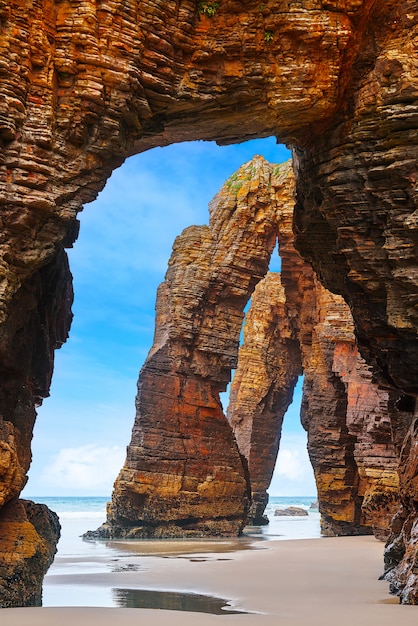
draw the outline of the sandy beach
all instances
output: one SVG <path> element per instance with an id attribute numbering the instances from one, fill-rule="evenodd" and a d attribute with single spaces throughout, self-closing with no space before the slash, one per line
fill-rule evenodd
<path id="1" fill-rule="evenodd" d="M 327 626 L 377 625 L 382 626 L 397 624 L 404 626 L 416 625 L 418 618 L 418 607 L 400 606 L 397 599 L 389 595 L 387 582 L 377 580 L 382 571 L 383 544 L 370 537 L 346 537 L 281 541 L 257 541 L 238 546 L 232 541 L 214 542 L 212 546 L 204 542 L 191 542 L 190 546 L 163 542 L 157 555 L 145 554 L 139 542 L 137 555 L 131 544 L 123 546 L 120 542 L 110 550 L 108 557 L 98 555 L 95 568 L 90 558 L 90 570 L 83 574 L 71 572 L 71 567 L 64 573 L 56 573 L 48 579 L 47 586 L 65 590 L 74 585 L 95 596 L 98 589 L 132 589 L 167 590 L 210 595 L 226 599 L 229 607 L 245 612 L 229 614 L 227 609 L 220 615 L 182 611 L 134 608 L 72 607 L 20 609 L 2 609 L 2 618 L 11 626 L 65 626 L 93 624 L 127 626 L 140 623 L 155 626 L 198 624 L 204 626 L 220 624 L 266 626 L 300 626 L 308 624 Z"/>

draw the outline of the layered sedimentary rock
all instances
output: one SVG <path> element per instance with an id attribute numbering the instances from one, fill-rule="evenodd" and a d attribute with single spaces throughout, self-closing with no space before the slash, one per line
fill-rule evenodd
<path id="1" fill-rule="evenodd" d="M 297 180 L 299 202 L 295 212 L 298 234 L 297 245 L 303 256 L 310 259 L 321 280 L 332 290 L 343 295 L 352 310 L 360 352 L 382 384 L 400 390 L 405 396 L 404 404 L 414 404 L 408 397 L 417 395 L 417 237 L 416 218 L 417 196 L 417 88 L 416 42 L 418 17 L 415 2 L 392 2 L 371 4 L 367 31 L 362 36 L 362 50 L 349 71 L 344 98 L 338 114 L 328 128 L 324 128 L 298 151 L 299 173 Z M 394 542 L 402 549 L 390 550 L 393 586 L 403 602 L 418 604 L 418 576 L 415 569 L 418 552 L 418 543 L 415 531 L 418 502 L 416 453 L 417 442 L 412 423 L 413 411 L 403 412 L 403 428 L 409 431 L 402 447 L 399 477 L 402 509 L 393 526 Z M 394 426 L 398 426 L 398 418 L 393 419 Z"/>
<path id="2" fill-rule="evenodd" d="M 302 421 L 308 433 L 308 447 L 317 483 L 323 533 L 329 535 L 375 533 L 380 539 L 388 535 L 390 522 L 398 503 L 398 454 L 391 437 L 389 394 L 373 383 L 369 369 L 359 354 L 355 342 L 353 322 L 349 309 L 341 297 L 328 292 L 318 281 L 310 266 L 300 257 L 293 244 L 292 221 L 294 198 L 293 174 L 290 168 L 282 166 L 282 176 L 288 179 L 281 189 L 277 220 L 281 274 L 271 272 L 257 285 L 244 326 L 244 341 L 239 352 L 238 368 L 232 381 L 228 413 L 240 450 L 248 460 L 253 500 L 251 519 L 256 523 L 261 521 L 268 498 L 267 493 L 278 451 L 283 417 L 291 401 L 298 374 L 305 374 L 302 408 Z"/>
<path id="3" fill-rule="evenodd" d="M 280 169 L 283 181 L 277 200 L 277 232 L 281 262 L 281 274 L 269 273 L 259 284 L 252 298 L 250 309 L 246 317 L 243 344 L 240 348 L 238 366 L 231 385 L 228 413 L 240 450 L 248 460 L 253 500 L 249 519 L 254 523 L 267 523 L 264 512 L 268 499 L 267 490 L 271 481 L 279 447 L 283 417 L 293 397 L 293 391 L 298 377 L 302 372 L 300 345 L 301 337 L 305 334 L 310 338 L 315 302 L 313 296 L 313 271 L 294 249 L 292 227 L 295 190 L 293 172 L 288 163 L 271 167 Z"/>
<path id="4" fill-rule="evenodd" d="M 227 413 L 241 452 L 248 460 L 250 475 L 252 498 L 252 505 L 249 518 L 253 524 L 262 524 L 269 521 L 263 517 L 268 499 L 267 489 L 270 484 L 278 454 L 283 418 L 293 398 L 293 392 L 298 377 L 302 372 L 299 343 L 289 323 L 286 305 L 286 299 L 279 273 L 270 272 L 257 286 L 253 295 L 250 309 L 246 316 L 244 328 L 244 340 L 239 352 L 238 366 L 231 386 L 229 404 Z"/>
<path id="5" fill-rule="evenodd" d="M 136 417 L 126 462 L 116 482 L 105 526 L 88 536 L 126 536 L 131 537 L 236 534 L 243 528 L 247 509 L 248 478 L 219 405 L 218 391 L 225 389 L 232 368 L 236 368 L 238 340 L 245 303 L 258 281 L 245 322 L 243 343 L 231 389 L 228 416 L 241 453 L 248 461 L 252 503 L 249 519 L 254 523 L 262 522 L 279 445 L 283 417 L 290 403 L 298 376 L 305 372 L 303 418 L 317 483 L 324 534 L 332 535 L 374 532 L 379 536 L 387 535 L 397 501 L 397 455 L 391 439 L 388 414 L 388 394 L 372 383 L 369 370 L 357 353 L 350 312 L 343 300 L 321 287 L 311 269 L 292 246 L 291 220 L 294 200 L 291 164 L 271 165 L 258 156 L 231 177 L 211 205 L 210 227 L 190 227 L 175 242 L 165 282 L 159 287 L 154 345 L 139 376 Z M 279 273 L 268 273 L 262 281 L 277 234 L 283 259 L 284 287 Z"/>
<path id="6" fill-rule="evenodd" d="M 417 12 L 415 0 L 345 0 L 303 0 L 297 3 L 267 0 L 262 4 L 231 0 L 215 3 L 211 14 L 195 0 L 58 3 L 46 0 L 35 3 L 0 1 L 1 36 L 0 45 L 1 189 L 2 215 L 0 309 L 2 322 L 13 328 L 24 306 L 18 297 L 47 265 L 62 261 L 61 248 L 77 235 L 75 217 L 83 202 L 93 199 L 110 173 L 127 155 L 170 142 L 200 138 L 229 142 L 273 134 L 294 146 L 298 171 L 296 219 L 298 248 L 328 288 L 343 295 L 353 313 L 361 353 L 385 385 L 400 391 L 402 410 L 391 422 L 398 434 L 409 431 L 413 417 L 412 400 L 417 394 L 418 371 L 416 253 L 417 68 L 416 63 Z M 394 530 L 410 555 L 418 542 L 411 531 L 418 504 L 416 481 L 416 436 L 412 429 L 406 438 L 401 461 L 401 492 L 406 522 L 401 533 L 399 523 Z M 416 602 L 417 578 L 409 556 L 399 566 L 409 572 L 408 589 L 401 601 Z M 15 376 L 12 345 L 7 339 L 1 365 L 5 381 Z M 4 492 L 12 492 L 25 478 L 9 478 L 6 459 Z M 20 368 L 27 371 L 35 353 L 25 353 Z M 27 404 L 32 412 L 37 393 L 28 388 Z M 46 292 L 37 293 L 37 306 L 42 308 Z M 38 333 L 39 348 L 43 354 L 46 338 Z M 48 355 L 43 366 L 50 377 L 51 360 Z M 11 389 L 18 407 L 19 392 Z M 406 577 L 399 581 L 400 594 Z"/>
<path id="7" fill-rule="evenodd" d="M 347 398 L 347 406 L 346 423 L 349 434 L 355 438 L 354 457 L 358 470 L 358 493 L 362 499 L 361 508 L 360 523 L 371 527 L 378 538 L 386 539 L 389 534 L 391 521 L 399 505 L 399 477 L 398 473 L 399 457 L 393 442 L 390 419 L 393 414 L 391 395 L 373 383 L 370 369 L 360 355 L 356 346 L 352 329 L 350 336 L 340 334 L 334 350 L 333 361 L 333 370 L 345 386 Z"/>
<path id="8" fill-rule="evenodd" d="M 60 534 L 60 527 L 57 515 L 53 513 L 44 505 L 35 504 L 29 501 L 13 499 L 3 506 L 0 512 L 0 551 L 1 555 L 0 566 L 0 608 L 19 606 L 40 606 L 42 602 L 42 584 L 43 578 L 53 559 Z"/>
<path id="9" fill-rule="evenodd" d="M 282 179 L 262 157 L 256 157 L 230 178 L 211 203 L 209 226 L 190 226 L 175 241 L 166 276 L 158 291 L 154 343 L 139 376 L 135 421 L 125 463 L 115 484 L 111 502 L 108 507 L 107 521 L 98 534 L 104 536 L 150 537 L 202 535 L 238 535 L 246 522 L 249 500 L 248 471 L 236 445 L 231 428 L 223 413 L 218 393 L 225 390 L 236 362 L 244 307 L 255 286 L 267 271 L 271 253 L 276 241 L 276 195 Z"/>
<path id="10" fill-rule="evenodd" d="M 42 579 L 54 556 L 59 535 L 56 518 L 46 507 L 16 500 L 27 481 L 27 473 L 31 460 L 30 446 L 36 413 L 35 408 L 48 393 L 52 372 L 54 351 L 66 340 L 71 320 L 70 309 L 73 296 L 71 278 L 65 252 L 59 248 L 54 259 L 40 269 L 17 290 L 9 305 L 10 316 L 0 327 L 1 382 L 0 391 L 0 564 L 0 606 L 6 606 L 40 604 Z"/>
<path id="11" fill-rule="evenodd" d="M 417 445 L 416 441 L 418 428 L 415 405 L 416 399 L 409 396 L 400 395 L 393 404 L 392 423 L 400 452 L 399 474 L 402 498 L 400 507 L 392 521 L 391 528 L 392 532 L 386 544 L 385 557 L 385 578 L 389 580 L 392 593 L 399 595 L 402 603 L 418 604 L 418 573 L 417 569 L 418 555 L 417 514 L 416 496 L 417 486 Z"/>
<path id="12" fill-rule="evenodd" d="M 307 431 L 308 448 L 317 483 L 322 533 L 330 536 L 374 533 L 380 539 L 388 538 L 391 520 L 399 504 L 398 455 L 392 440 L 390 425 L 390 395 L 373 383 L 370 371 L 357 351 L 350 312 L 343 300 L 324 289 L 306 266 L 303 280 L 305 291 L 310 287 L 313 295 L 307 301 L 316 305 L 308 311 L 300 310 L 301 319 L 309 319 L 311 323 L 300 325 L 300 330 L 290 327 L 287 306 L 292 307 L 292 301 L 287 299 L 278 274 L 269 273 L 255 290 L 244 329 L 244 343 L 240 349 L 238 367 L 232 383 L 228 413 L 240 450 L 248 459 L 253 501 L 250 517 L 253 523 L 261 523 L 268 498 L 267 494 L 278 452 L 283 418 L 291 400 L 298 374 L 305 375 L 302 403 L 302 421 Z M 296 285 L 288 283 L 294 293 Z"/>
<path id="13" fill-rule="evenodd" d="M 340 535 L 363 534 L 373 531 L 377 537 L 382 539 L 388 537 L 391 519 L 395 512 L 399 498 L 399 484 L 397 470 L 399 458 L 391 436 L 389 394 L 373 383 L 370 369 L 359 354 L 355 343 L 353 323 L 349 309 L 341 297 L 331 294 L 314 279 L 316 305 L 315 310 L 316 317 L 308 345 L 302 347 L 305 378 L 302 403 L 302 422 L 308 431 L 308 448 L 316 479 L 321 515 L 322 532 L 327 535 Z"/>

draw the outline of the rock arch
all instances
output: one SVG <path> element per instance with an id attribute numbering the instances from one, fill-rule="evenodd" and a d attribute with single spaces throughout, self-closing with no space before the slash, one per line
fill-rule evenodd
<path id="1" fill-rule="evenodd" d="M 135 421 L 125 463 L 116 481 L 105 525 L 98 532 L 99 536 L 147 537 L 205 535 L 238 535 L 245 523 L 250 499 L 248 470 L 236 446 L 232 431 L 223 413 L 218 392 L 225 390 L 236 365 L 240 332 L 246 304 L 255 286 L 266 274 L 277 234 L 277 216 L 283 187 L 288 185 L 289 167 L 272 166 L 261 157 L 256 157 L 229 178 L 210 204 L 210 226 L 191 226 L 175 240 L 165 279 L 158 289 L 154 342 L 139 377 Z"/>
<path id="2" fill-rule="evenodd" d="M 88 537 L 176 537 L 238 534 L 246 522 L 251 489 L 251 521 L 261 522 L 279 446 L 283 417 L 290 403 L 298 375 L 305 373 L 302 418 L 308 433 L 308 444 L 317 482 L 323 533 L 329 535 L 374 533 L 380 538 L 387 538 L 391 519 L 398 504 L 398 457 L 390 432 L 389 394 L 372 383 L 370 371 L 357 352 L 351 313 L 341 297 L 329 293 L 317 280 L 313 271 L 293 247 L 292 219 L 294 202 L 294 181 L 291 164 L 273 165 L 257 156 L 231 176 L 210 205 L 210 226 L 189 227 L 175 241 L 165 280 L 158 289 L 154 343 L 139 376 L 135 421 L 126 461 L 116 481 L 105 524 L 98 531 L 86 533 Z M 219 391 L 224 391 L 236 366 L 227 414 L 243 458 L 240 458 L 219 401 Z M 282 260 L 281 273 L 266 273 L 277 236 Z M 244 307 L 252 293 L 252 299 L 244 330 L 244 343 L 237 352 Z"/>
<path id="3" fill-rule="evenodd" d="M 69 277 L 63 248 L 72 244 L 77 234 L 76 213 L 100 191 L 110 173 L 128 155 L 159 145 L 196 138 L 216 140 L 225 143 L 274 134 L 294 147 L 297 191 L 295 218 L 296 248 L 311 262 L 324 286 L 343 296 L 352 310 L 359 349 L 381 383 L 413 399 L 417 395 L 416 240 L 416 43 L 417 17 L 415 0 L 345 0 L 302 0 L 296 7 L 282 0 L 269 0 L 258 6 L 245 0 L 224 0 L 212 17 L 200 13 L 194 0 L 103 2 L 99 0 L 81 4 L 74 1 L 25 3 L 0 2 L 2 79 L 0 106 L 2 230 L 1 255 L 0 351 L 2 378 L 8 383 L 1 409 L 3 434 L 14 451 L 3 455 L 5 482 L 4 490 L 9 509 L 24 482 L 30 455 L 24 442 L 30 438 L 35 406 L 48 392 L 53 350 L 67 337 L 70 305 Z M 403 440 L 400 475 L 403 511 L 395 525 L 390 560 L 394 584 L 406 602 L 418 602 L 413 565 L 417 548 L 411 531 L 416 515 L 416 433 L 413 400 L 405 400 L 392 427 Z M 38 362 L 29 348 L 18 362 L 14 348 L 30 335 L 37 337 L 43 358 Z M 9 459 L 17 468 L 9 472 Z"/>

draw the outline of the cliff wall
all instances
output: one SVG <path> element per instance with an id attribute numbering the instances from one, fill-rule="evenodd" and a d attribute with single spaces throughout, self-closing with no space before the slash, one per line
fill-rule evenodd
<path id="1" fill-rule="evenodd" d="M 308 432 L 308 450 L 314 469 L 320 505 L 322 533 L 330 536 L 374 533 L 379 539 L 386 539 L 389 534 L 391 520 L 399 505 L 398 454 L 393 442 L 390 424 L 391 408 L 389 394 L 373 383 L 369 367 L 360 356 L 356 345 L 352 318 L 349 310 L 342 298 L 328 291 L 314 278 L 315 300 L 315 320 L 310 341 L 302 347 L 305 377 L 302 404 L 302 422 Z"/>
<path id="2" fill-rule="evenodd" d="M 417 443 L 414 427 L 416 419 L 414 405 L 417 392 L 417 320 L 416 316 L 417 280 L 416 269 L 417 247 L 416 213 L 417 199 L 417 87 L 416 40 L 418 17 L 414 2 L 391 2 L 369 4 L 368 29 L 361 34 L 361 50 L 351 68 L 340 110 L 329 126 L 309 139 L 301 150 L 297 150 L 297 205 L 295 211 L 296 245 L 303 256 L 311 262 L 320 279 L 331 291 L 341 294 L 349 305 L 355 322 L 356 336 L 361 355 L 373 369 L 373 375 L 396 396 L 403 410 L 398 417 L 391 415 L 392 429 L 407 433 L 402 446 L 399 477 L 402 508 L 394 523 L 392 541 L 388 547 L 387 560 L 394 591 L 400 595 L 401 602 L 418 604 L 418 576 L 415 570 L 418 548 L 415 529 L 418 503 L 416 454 Z"/>

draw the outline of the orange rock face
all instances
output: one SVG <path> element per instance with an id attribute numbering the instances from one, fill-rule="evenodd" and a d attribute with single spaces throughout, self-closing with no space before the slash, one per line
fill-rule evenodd
<path id="1" fill-rule="evenodd" d="M 48 510 L 47 506 L 35 504 L 29 501 L 13 499 L 0 510 L 0 525 L 1 529 L 0 544 L 0 608 L 19 606 L 40 606 L 42 602 L 42 584 L 43 578 L 53 559 L 60 534 L 60 527 L 57 515 Z"/>
<path id="2" fill-rule="evenodd" d="M 246 316 L 244 330 L 244 341 L 239 351 L 238 366 L 231 385 L 229 406 L 227 414 L 234 432 L 240 451 L 248 459 L 252 496 L 252 505 L 249 518 L 253 524 L 264 524 L 267 520 L 262 517 L 268 500 L 267 488 L 270 484 L 279 448 L 283 418 L 293 398 L 293 392 L 298 377 L 302 372 L 300 346 L 290 325 L 286 304 L 286 298 L 279 274 L 270 272 L 257 286 L 253 295 L 250 309 Z"/>
<path id="3" fill-rule="evenodd" d="M 281 182 L 281 174 L 275 175 L 272 167 L 257 156 L 229 179 L 210 205 L 210 226 L 189 227 L 176 239 L 165 280 L 158 289 L 154 343 L 140 374 L 136 403 L 137 413 L 125 464 L 116 482 L 105 526 L 98 531 L 101 536 L 147 537 L 205 535 L 238 535 L 246 522 L 249 501 L 248 473 L 222 409 L 219 396 L 229 382 L 231 369 L 235 368 L 244 307 L 256 284 L 266 273 L 276 238 L 275 193 Z"/>
<path id="4" fill-rule="evenodd" d="M 125 157 L 157 145 L 192 139 L 213 139 L 225 143 L 274 134 L 294 147 L 297 173 L 296 244 L 326 287 L 343 296 L 353 314 L 360 353 L 384 385 L 400 392 L 399 403 L 406 409 L 391 417 L 392 429 L 407 436 L 401 458 L 400 486 L 406 525 L 397 531 L 409 555 L 418 545 L 409 520 L 415 519 L 418 502 L 413 401 L 418 392 L 417 285 L 416 263 L 417 133 L 416 0 L 344 0 L 302 0 L 297 3 L 267 0 L 262 4 L 231 0 L 222 0 L 210 16 L 193 0 L 169 0 L 81 3 L 42 1 L 35 3 L 1 0 L 0 196 L 2 204 L 2 236 L 0 240 L 0 364 L 5 390 L 0 413 L 5 444 L 1 471 L 5 483 L 1 491 L 7 500 L 21 487 L 28 465 L 35 404 L 47 395 L 52 366 L 52 350 L 67 336 L 62 323 L 57 341 L 50 341 L 40 320 L 46 316 L 49 289 L 39 289 L 45 269 L 60 266 L 63 273 L 48 282 L 61 287 L 60 320 L 68 319 L 70 304 L 63 285 L 67 284 L 63 247 L 70 245 L 77 233 L 76 215 L 83 202 L 93 200 L 111 172 Z M 418 580 L 410 556 L 400 567 L 408 571 L 408 591 L 403 593 L 405 575 L 397 586 L 403 602 L 417 602 Z M 17 363 L 15 345 L 24 337 L 28 344 Z M 36 373 L 33 369 L 34 354 L 40 354 Z"/>
<path id="5" fill-rule="evenodd" d="M 391 440 L 389 394 L 374 384 L 368 367 L 360 356 L 356 347 L 352 317 L 342 298 L 331 293 L 321 286 L 309 265 L 300 256 L 293 246 L 292 222 L 294 191 L 292 171 L 285 168 L 287 181 L 280 189 L 280 199 L 277 211 L 277 231 L 282 262 L 281 275 L 269 273 L 256 287 L 244 328 L 244 342 L 240 349 L 238 367 L 232 383 L 228 413 L 240 450 L 248 460 L 253 498 L 252 520 L 261 522 L 268 497 L 267 493 L 278 451 L 283 417 L 291 400 L 298 375 L 304 372 L 305 378 L 302 406 L 302 420 L 308 434 L 308 447 L 316 478 L 323 533 L 328 535 L 373 533 L 380 538 L 388 537 L 390 522 L 398 504 L 398 454 Z"/>
<path id="6" fill-rule="evenodd" d="M 398 455 L 391 436 L 389 394 L 373 383 L 369 368 L 359 354 L 355 343 L 353 323 L 349 309 L 341 297 L 331 294 L 315 280 L 316 317 L 312 329 L 312 336 L 307 349 L 302 347 L 305 377 L 302 407 L 302 420 L 308 431 L 308 447 L 315 474 L 322 518 L 322 532 L 327 535 L 365 534 L 373 531 L 378 538 L 383 539 L 389 535 L 390 522 L 398 505 Z"/>

